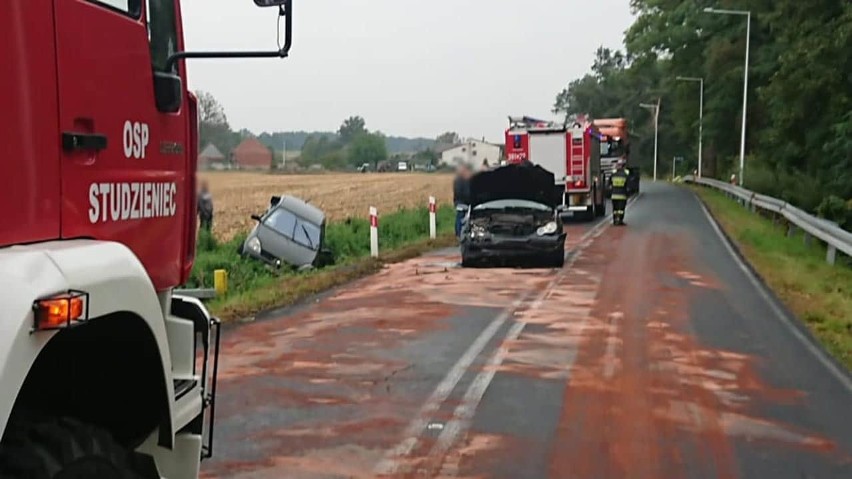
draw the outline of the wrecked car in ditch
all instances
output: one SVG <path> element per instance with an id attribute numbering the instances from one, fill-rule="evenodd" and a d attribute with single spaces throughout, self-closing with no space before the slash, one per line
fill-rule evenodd
<path id="1" fill-rule="evenodd" d="M 512 164 L 475 174 L 470 181 L 470 203 L 462 231 L 461 246 L 463 266 L 510 265 L 525 266 L 563 267 L 564 262 L 564 246 L 566 235 L 556 208 L 563 202 L 561 196 L 554 187 L 554 175 L 540 166 L 526 162 L 522 164 Z"/>
<path id="2" fill-rule="evenodd" d="M 281 196 L 272 196 L 268 210 L 262 215 L 251 215 L 258 222 L 242 245 L 241 254 L 256 259 L 276 268 L 288 265 L 298 268 L 320 267 L 333 262 L 333 254 L 325 248 L 326 216 L 322 210 L 296 197 L 283 195 Z"/>

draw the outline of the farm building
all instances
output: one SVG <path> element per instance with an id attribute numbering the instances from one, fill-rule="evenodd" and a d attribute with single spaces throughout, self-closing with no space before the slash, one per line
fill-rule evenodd
<path id="1" fill-rule="evenodd" d="M 206 146 L 199 156 L 198 161 L 198 168 L 204 170 L 220 170 L 229 169 L 229 164 L 225 156 L 216 146 L 211 143 Z"/>
<path id="2" fill-rule="evenodd" d="M 231 152 L 231 159 L 236 168 L 246 170 L 268 170 L 272 168 L 273 154 L 271 150 L 256 138 L 251 137 L 244 140 Z"/>
<path id="3" fill-rule="evenodd" d="M 462 162 L 472 165 L 474 169 L 479 169 L 486 160 L 490 166 L 494 166 L 500 163 L 502 153 L 501 146 L 478 140 L 467 140 L 467 141 L 449 148 L 441 152 L 440 164 L 444 166 L 455 166 Z"/>

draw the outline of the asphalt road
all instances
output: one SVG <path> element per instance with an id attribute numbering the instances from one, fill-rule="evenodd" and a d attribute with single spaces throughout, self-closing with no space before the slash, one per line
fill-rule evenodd
<path id="1" fill-rule="evenodd" d="M 390 266 L 378 274 L 329 293 L 306 305 L 265 315 L 253 323 L 227 329 L 224 337 L 214 459 L 204 464 L 204 477 L 297 479 L 395 477 L 532 478 L 852 478 L 852 388 L 849 374 L 832 363 L 732 254 L 691 192 L 668 185 L 645 184 L 639 199 L 628 208 L 626 227 L 611 227 L 607 222 L 568 226 L 570 258 L 563 270 L 461 270 L 456 253 L 446 251 Z"/>

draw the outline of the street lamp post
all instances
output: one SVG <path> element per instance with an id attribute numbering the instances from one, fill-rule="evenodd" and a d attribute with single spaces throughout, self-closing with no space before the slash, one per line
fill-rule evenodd
<path id="1" fill-rule="evenodd" d="M 661 98 L 658 98 L 657 104 L 640 104 L 640 107 L 652 110 L 654 111 L 655 136 L 654 149 L 654 169 L 653 178 L 656 182 L 658 175 L 657 176 L 658 159 L 658 136 L 659 114 L 660 108 Z"/>
<path id="2" fill-rule="evenodd" d="M 707 13 L 733 15 L 742 15 L 747 17 L 747 33 L 745 59 L 744 86 L 743 101 L 741 140 L 739 178 L 739 185 L 743 187 L 744 181 L 744 165 L 745 157 L 746 135 L 747 102 L 748 94 L 748 75 L 750 48 L 751 11 L 731 10 L 716 9 L 708 7 L 703 10 Z"/>
<path id="3" fill-rule="evenodd" d="M 677 77 L 677 81 L 683 81 L 700 82 L 700 101 L 699 124 L 698 160 L 698 176 L 701 177 L 703 176 L 702 162 L 703 158 L 703 115 L 704 93 L 704 78 L 688 77 Z"/>

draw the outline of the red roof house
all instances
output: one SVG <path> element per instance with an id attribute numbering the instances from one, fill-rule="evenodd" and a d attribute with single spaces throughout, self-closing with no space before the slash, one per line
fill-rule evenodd
<path id="1" fill-rule="evenodd" d="M 271 150 L 256 138 L 247 138 L 234 149 L 231 154 L 233 163 L 237 168 L 247 170 L 268 170 L 272 168 L 273 156 Z"/>

